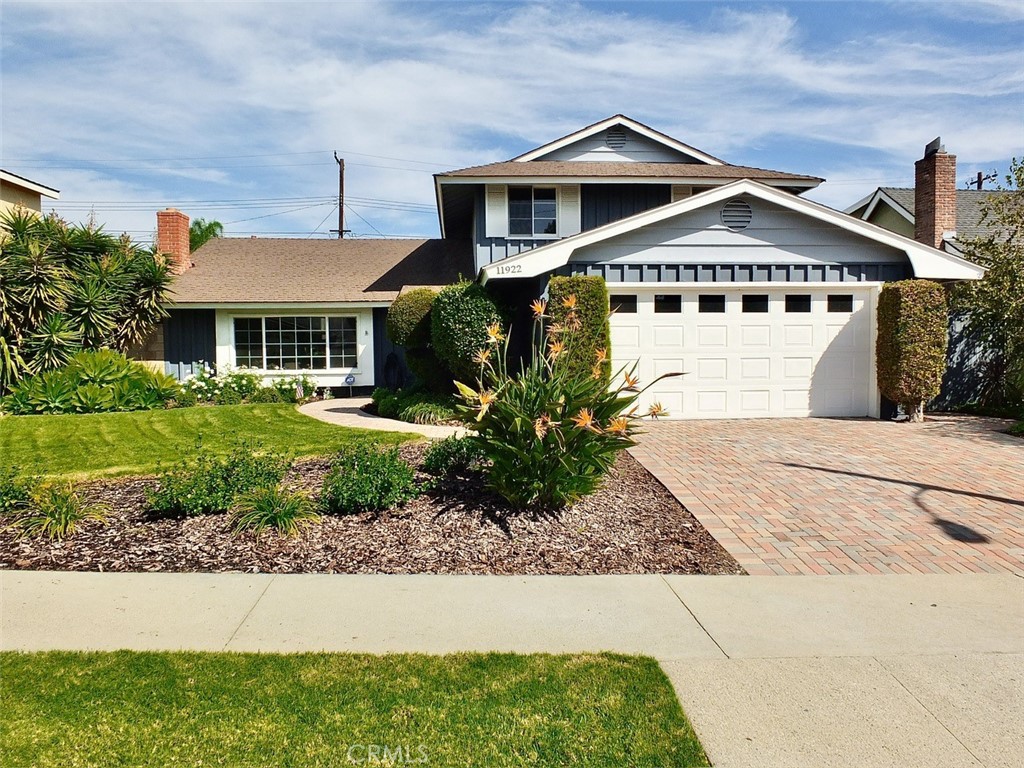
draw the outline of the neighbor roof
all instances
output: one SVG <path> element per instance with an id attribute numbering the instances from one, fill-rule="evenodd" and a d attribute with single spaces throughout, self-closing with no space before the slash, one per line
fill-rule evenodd
<path id="1" fill-rule="evenodd" d="M 996 190 L 957 190 L 956 212 L 957 218 L 957 239 L 961 240 L 991 235 L 995 227 L 989 224 L 982 224 L 982 208 L 992 194 L 1002 194 Z M 912 222 L 915 216 L 915 188 L 880 187 L 879 189 L 908 214 Z"/>
<path id="2" fill-rule="evenodd" d="M 60 195 L 59 190 L 54 189 L 5 170 L 0 169 L 0 180 L 23 188 L 52 199 L 59 199 Z"/>
<path id="3" fill-rule="evenodd" d="M 616 177 L 642 177 L 702 179 L 729 179 L 748 178 L 762 180 L 780 180 L 812 183 L 816 185 L 824 180 L 818 177 L 750 167 L 724 164 L 712 165 L 696 163 L 541 161 L 504 161 L 436 174 L 438 179 L 469 177 L 477 178 L 530 177 L 566 177 L 589 178 Z"/>
<path id="4" fill-rule="evenodd" d="M 401 239 L 352 239 L 314 240 L 271 238 L 213 238 L 192 255 L 193 266 L 174 281 L 171 301 L 176 305 L 368 302 L 391 302 L 405 286 L 439 286 L 455 282 L 462 276 L 473 278 L 472 249 L 468 244 L 441 240 Z"/>

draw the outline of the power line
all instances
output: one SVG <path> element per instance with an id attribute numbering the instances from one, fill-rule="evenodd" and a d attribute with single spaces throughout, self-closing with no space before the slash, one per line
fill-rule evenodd
<path id="1" fill-rule="evenodd" d="M 332 208 L 314 230 L 307 235 L 307 238 L 311 238 L 314 234 L 318 234 L 317 230 L 321 229 L 320 228 L 334 212 L 334 210 L 339 206 L 335 205 Z"/>
<path id="2" fill-rule="evenodd" d="M 382 237 L 385 235 L 379 230 L 371 223 L 360 214 L 351 207 L 346 204 L 346 207 L 353 213 L 361 220 L 365 223 L 379 235 Z"/>

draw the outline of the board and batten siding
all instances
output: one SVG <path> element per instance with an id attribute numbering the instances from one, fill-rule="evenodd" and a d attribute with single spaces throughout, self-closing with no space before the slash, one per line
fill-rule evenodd
<path id="1" fill-rule="evenodd" d="M 488 184 L 481 187 L 476 196 L 474 238 L 475 268 L 479 270 L 486 265 L 549 243 L 553 240 L 580 233 L 581 214 L 580 205 L 580 184 L 555 185 L 557 208 L 556 214 L 558 231 L 556 237 L 508 237 L 508 184 Z M 522 186 L 532 186 L 527 179 Z"/>
<path id="2" fill-rule="evenodd" d="M 163 337 L 166 372 L 180 380 L 197 372 L 203 363 L 213 365 L 216 360 L 216 324 L 215 309 L 169 309 L 169 316 L 163 321 Z"/>
<path id="3" fill-rule="evenodd" d="M 582 206 L 582 231 L 587 231 L 671 202 L 671 185 L 665 184 L 582 184 L 581 188 Z"/>

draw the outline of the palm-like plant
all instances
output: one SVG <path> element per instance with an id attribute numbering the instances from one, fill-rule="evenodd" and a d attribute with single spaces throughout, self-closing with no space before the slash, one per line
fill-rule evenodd
<path id="1" fill-rule="evenodd" d="M 115 238 L 93 223 L 72 226 L 54 214 L 43 217 L 22 207 L 0 215 L 0 396 L 11 389 L 25 375 L 44 372 L 63 365 L 80 349 L 110 348 L 123 352 L 145 340 L 157 322 L 167 315 L 163 307 L 172 279 L 171 269 L 150 250 L 133 243 L 127 235 Z"/>
<path id="2" fill-rule="evenodd" d="M 210 239 L 223 236 L 223 225 L 218 220 L 212 220 L 208 221 L 202 218 L 197 218 L 191 222 L 189 235 L 190 249 L 193 253 Z"/>

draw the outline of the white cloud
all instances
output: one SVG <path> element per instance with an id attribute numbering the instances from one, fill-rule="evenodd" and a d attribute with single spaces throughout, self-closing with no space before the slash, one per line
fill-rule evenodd
<path id="1" fill-rule="evenodd" d="M 841 36 L 825 47 L 795 13 L 752 5 L 724 11 L 698 4 L 690 22 L 614 12 L 600 4 L 463 5 L 359 3 L 159 3 L 4 6 L 3 151 L 4 158 L 155 159 L 90 170 L 7 165 L 66 190 L 65 199 L 96 200 L 119 189 L 123 199 L 160 200 L 328 196 L 336 193 L 336 170 L 329 149 L 347 151 L 349 195 L 434 204 L 431 174 L 444 168 L 362 156 L 358 153 L 466 166 L 508 157 L 612 113 L 624 112 L 711 153 L 740 163 L 757 148 L 801 147 L 800 153 L 756 154 L 772 167 L 841 177 L 826 195 L 841 207 L 842 178 L 896 177 L 909 173 L 925 142 L 939 134 L 964 164 L 1003 161 L 1024 146 L 1019 108 L 1024 78 L 1019 48 L 965 46 L 941 23 L 929 35 L 883 28 Z M 437 217 L 375 208 L 356 208 L 381 232 L 433 232 Z M 256 230 L 311 231 L 328 211 L 315 208 L 239 224 Z M 165 162 L 161 159 L 312 151 L 317 155 Z M 142 230 L 141 215 L 110 212 L 111 225 Z M 225 210 L 216 216 L 225 222 L 261 213 Z M 353 230 L 371 232 L 354 216 L 347 217 Z"/>

